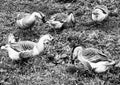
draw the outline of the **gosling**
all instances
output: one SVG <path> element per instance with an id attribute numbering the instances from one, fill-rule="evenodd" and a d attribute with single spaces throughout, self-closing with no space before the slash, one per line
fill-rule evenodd
<path id="1" fill-rule="evenodd" d="M 107 18 L 110 12 L 106 6 L 102 5 L 98 5 L 94 7 L 92 11 L 92 20 L 96 22 L 101 22 Z"/>
<path id="2" fill-rule="evenodd" d="M 45 34 L 47 35 L 43 35 L 39 40 L 36 44 L 36 42 L 28 41 L 21 41 L 13 43 L 7 44 L 6 45 L 1 47 L 1 49 L 7 50 L 8 52 L 9 57 L 13 60 L 20 60 L 22 58 L 34 57 L 34 56 L 38 55 L 42 52 L 43 52 L 45 47 L 44 44 L 52 40 L 54 38 L 49 34 Z"/>
<path id="3" fill-rule="evenodd" d="M 42 12 L 38 13 L 39 12 L 33 12 L 32 14 L 28 13 L 21 13 L 17 15 L 17 19 L 18 18 L 16 22 L 17 26 L 21 28 L 21 29 L 25 29 L 30 27 L 33 26 L 35 22 L 37 17 L 40 18 L 45 24 L 45 16 Z"/>

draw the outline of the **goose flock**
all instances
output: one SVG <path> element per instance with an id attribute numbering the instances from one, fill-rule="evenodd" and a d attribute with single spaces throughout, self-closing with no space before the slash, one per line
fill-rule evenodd
<path id="1" fill-rule="evenodd" d="M 8 42 L 5 46 L 1 46 L 1 49 L 6 50 L 8 53 L 9 57 L 13 60 L 17 60 L 26 58 L 30 57 L 34 57 L 44 51 L 45 46 L 44 45 L 48 42 L 52 41 L 55 38 L 49 34 L 46 34 L 40 37 L 41 38 L 37 41 L 39 42 L 27 41 L 16 41 L 14 35 L 12 34 L 11 33 L 8 37 Z M 112 66 L 116 65 L 118 62 L 119 61 L 115 61 L 108 58 L 106 54 L 105 54 L 101 51 L 95 48 L 84 48 L 81 46 L 79 46 L 75 48 L 73 52 L 72 60 L 74 60 L 78 59 L 80 63 L 84 66 L 86 70 L 93 70 L 98 73 L 104 72 L 106 71 Z M 27 13 L 21 13 L 17 15 L 17 18 L 16 23 L 18 27 L 22 30 L 24 29 L 28 29 L 32 26 L 33 26 L 37 18 L 41 20 L 43 23 L 47 23 L 51 28 L 58 29 L 63 28 L 61 27 L 66 26 L 66 24 L 73 24 L 74 26 L 75 21 L 74 14 L 72 13 L 57 13 L 51 16 L 51 18 L 47 21 L 46 22 L 44 13 L 40 12 L 41 13 L 35 12 L 31 13 L 33 14 Z M 91 17 L 94 23 L 95 22 L 101 22 L 105 20 L 109 15 L 110 12 L 106 6 L 102 5 L 98 5 L 94 7 L 92 11 Z M 75 65 L 75 61 L 73 64 Z"/>

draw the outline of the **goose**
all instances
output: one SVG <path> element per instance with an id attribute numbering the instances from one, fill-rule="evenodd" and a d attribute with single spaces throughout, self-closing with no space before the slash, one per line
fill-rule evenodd
<path id="1" fill-rule="evenodd" d="M 112 66 L 116 64 L 117 64 L 117 62 L 113 60 L 107 58 L 107 55 L 106 55 L 99 50 L 95 48 L 89 47 L 91 48 L 86 48 L 84 49 L 83 47 L 79 46 L 75 48 L 73 52 L 73 59 L 77 58 L 80 62 L 84 65 L 85 69 L 89 70 L 93 70 L 98 73 L 101 73 L 106 71 Z"/>
<path id="2" fill-rule="evenodd" d="M 95 21 L 100 22 L 106 19 L 108 16 L 110 12 L 106 6 L 102 5 L 98 5 L 94 7 L 92 11 L 92 20 Z"/>
<path id="3" fill-rule="evenodd" d="M 44 48 L 44 44 L 47 43 L 47 42 L 52 40 L 54 38 L 49 34 L 45 34 L 47 35 L 43 35 L 39 40 L 37 43 L 30 41 L 21 41 L 13 43 L 7 44 L 5 46 L 1 46 L 1 49 L 7 50 L 8 52 L 9 57 L 13 60 L 18 60 L 22 58 L 35 57 L 33 56 L 39 55 L 42 51 L 43 53 Z"/>
<path id="4" fill-rule="evenodd" d="M 33 12 L 32 14 L 28 13 L 21 12 L 23 13 L 19 13 L 17 16 L 17 20 L 16 23 L 18 26 L 19 27 L 24 29 L 30 27 L 35 23 L 36 17 L 39 17 L 45 24 L 45 16 L 42 12 L 38 13 L 39 12 Z"/>
<path id="5" fill-rule="evenodd" d="M 71 24 L 69 23 L 74 24 L 75 23 L 75 19 L 73 15 L 73 13 L 68 14 L 70 15 L 63 13 L 56 13 L 58 14 L 53 14 L 55 15 L 51 16 L 50 20 L 47 21 L 47 23 L 48 23 L 50 27 L 58 29 L 62 28 L 62 26 L 65 26 L 67 24 Z"/>

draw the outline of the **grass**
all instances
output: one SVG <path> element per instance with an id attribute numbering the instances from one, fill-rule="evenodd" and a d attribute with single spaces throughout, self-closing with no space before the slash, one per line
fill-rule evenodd
<path id="1" fill-rule="evenodd" d="M 81 45 L 85 47 L 94 47 L 104 51 L 111 59 L 115 60 L 119 59 L 120 49 L 119 45 L 120 41 L 119 35 L 120 33 L 119 29 L 120 25 L 119 6 L 120 1 L 118 0 L 105 0 L 104 5 L 105 5 L 112 11 L 116 8 L 118 8 L 118 17 L 110 17 L 103 23 L 98 24 L 100 25 L 92 25 L 89 23 L 93 20 L 91 20 L 91 12 L 92 8 L 101 0 L 67 0 L 60 0 L 47 0 L 1 0 L 0 3 L 0 46 L 1 46 L 7 43 L 7 37 L 10 33 L 14 33 L 16 38 L 17 39 L 26 40 L 37 41 L 41 35 L 48 33 L 49 33 L 55 37 L 54 41 L 46 47 L 45 51 L 41 54 L 40 55 L 30 59 L 25 62 L 14 63 L 8 56 L 7 52 L 2 50 L 0 50 L 0 84 L 3 85 L 119 85 L 120 83 L 120 68 L 118 67 L 114 67 L 109 70 L 105 73 L 98 74 L 94 73 L 90 73 L 84 70 L 82 65 L 78 65 L 79 68 L 74 67 L 73 65 L 69 65 L 68 63 L 72 54 L 72 51 L 74 47 Z M 53 32 L 49 31 L 50 27 L 46 24 L 41 23 L 37 21 L 31 31 L 28 30 L 24 31 L 17 29 L 16 23 L 15 22 L 17 13 L 22 12 L 29 12 L 31 13 L 35 11 L 37 11 L 37 12 L 41 11 L 46 15 L 46 19 L 47 21 L 50 17 L 50 16 L 56 13 L 63 12 L 71 12 L 75 15 L 76 23 L 75 27 L 69 27 L 60 32 L 56 34 Z"/>

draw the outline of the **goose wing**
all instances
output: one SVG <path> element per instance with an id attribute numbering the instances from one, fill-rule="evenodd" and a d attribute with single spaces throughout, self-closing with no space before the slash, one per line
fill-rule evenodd
<path id="1" fill-rule="evenodd" d="M 86 59 L 92 62 L 96 63 L 102 61 L 108 61 L 108 59 L 106 55 L 99 50 L 94 48 L 88 48 L 86 49 L 82 52 L 85 59 Z"/>
<path id="2" fill-rule="evenodd" d="M 28 50 L 20 52 L 19 56 L 20 58 L 24 58 L 33 57 L 33 53 L 32 55 L 33 51 L 34 50 Z"/>
<path id="3" fill-rule="evenodd" d="M 18 42 L 10 44 L 11 48 L 17 51 L 18 52 L 29 50 L 32 50 L 36 44 L 37 43 L 35 43 L 31 41 L 22 41 Z"/>
<path id="4" fill-rule="evenodd" d="M 51 20 L 63 22 L 65 22 L 66 19 L 68 15 L 64 13 L 56 13 L 58 14 L 53 14 L 55 15 L 51 16 Z"/>

